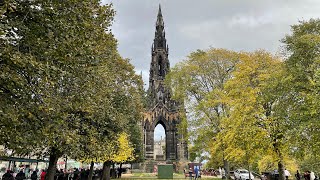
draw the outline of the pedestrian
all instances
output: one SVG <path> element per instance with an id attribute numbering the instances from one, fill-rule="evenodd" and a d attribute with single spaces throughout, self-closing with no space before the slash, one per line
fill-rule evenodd
<path id="1" fill-rule="evenodd" d="M 31 175 L 31 180 L 37 180 L 38 177 L 37 172 L 38 171 L 33 171 L 33 173 Z"/>
<path id="2" fill-rule="evenodd" d="M 123 169 L 119 167 L 117 170 L 117 172 L 118 174 L 117 173 L 118 178 L 121 178 L 122 170 Z"/>
<path id="3" fill-rule="evenodd" d="M 26 179 L 25 173 L 24 173 L 22 169 L 21 169 L 19 173 L 16 175 L 15 179 L 18 180 L 22 180 Z"/>
<path id="4" fill-rule="evenodd" d="M 73 180 L 79 180 L 80 178 L 80 174 L 79 176 L 80 171 L 76 168 L 74 168 L 73 176 Z"/>
<path id="5" fill-rule="evenodd" d="M 42 169 L 42 171 L 40 175 L 40 180 L 45 180 L 46 174 L 46 170 Z"/>
<path id="6" fill-rule="evenodd" d="M 199 171 L 198 173 L 199 170 L 197 166 L 196 165 L 194 170 L 195 172 L 195 180 L 199 177 L 198 176 Z"/>
<path id="7" fill-rule="evenodd" d="M 224 168 L 223 169 L 222 167 L 221 172 L 222 179 L 226 179 L 226 176 Z"/>
<path id="8" fill-rule="evenodd" d="M 24 170 L 25 177 L 28 178 L 30 177 L 30 168 L 29 167 L 31 166 L 27 165 Z"/>
<path id="9" fill-rule="evenodd" d="M 290 172 L 286 169 L 285 168 L 284 172 L 286 180 L 290 179 L 289 178 L 289 176 L 291 176 Z"/>
<path id="10" fill-rule="evenodd" d="M 2 176 L 2 180 L 14 180 L 14 178 L 11 172 L 11 170 L 7 170 L 7 172 Z"/>
<path id="11" fill-rule="evenodd" d="M 193 172 L 192 168 L 189 168 L 189 174 L 190 180 L 192 180 L 193 176 L 192 177 Z"/>
<path id="12" fill-rule="evenodd" d="M 89 177 L 90 171 L 91 170 L 87 168 L 85 171 L 85 179 L 88 179 Z"/>
<path id="13" fill-rule="evenodd" d="M 65 175 L 64 171 L 62 170 L 64 169 L 59 169 L 61 170 L 57 172 L 57 180 L 63 180 Z"/>
<path id="14" fill-rule="evenodd" d="M 310 173 L 310 180 L 315 180 L 315 174 L 312 170 Z"/>
<path id="15" fill-rule="evenodd" d="M 306 180 L 310 180 L 310 171 L 305 171 L 304 174 L 304 179 Z"/>
<path id="16" fill-rule="evenodd" d="M 80 174 L 80 180 L 85 180 L 85 170 L 83 169 L 81 169 Z"/>
<path id="17" fill-rule="evenodd" d="M 296 179 L 296 180 L 300 180 L 301 176 L 298 170 L 297 171 L 295 175 Z"/>

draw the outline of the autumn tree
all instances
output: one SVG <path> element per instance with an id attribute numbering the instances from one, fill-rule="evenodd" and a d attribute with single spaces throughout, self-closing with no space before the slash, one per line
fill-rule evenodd
<path id="1" fill-rule="evenodd" d="M 187 112 L 190 138 L 194 145 L 193 149 L 199 156 L 205 152 L 210 152 L 210 146 L 213 142 L 213 137 L 215 137 L 217 133 L 221 131 L 220 127 L 221 119 L 228 114 L 228 108 L 224 103 L 219 100 L 223 94 L 224 84 L 230 77 L 236 63 L 239 57 L 238 53 L 229 50 L 212 48 L 205 51 L 199 50 L 190 54 L 186 60 L 176 65 L 167 76 L 166 79 L 167 83 L 172 87 L 174 98 L 184 101 Z M 228 163 L 224 157 L 225 167 L 228 171 Z M 183 125 L 187 125 L 184 122 Z"/>
<path id="2" fill-rule="evenodd" d="M 279 59 L 264 51 L 260 50 L 252 53 L 241 53 L 238 64 L 237 64 L 232 78 L 226 82 L 225 87 L 226 93 L 223 101 L 227 103 L 230 108 L 229 116 L 224 118 L 221 126 L 225 131 L 220 133 L 218 136 L 219 141 L 225 141 L 228 145 L 226 149 L 227 158 L 236 162 L 241 162 L 245 164 L 250 171 L 253 164 L 270 152 L 273 156 L 275 160 L 279 165 L 279 170 L 284 166 L 283 159 L 289 153 L 287 148 L 289 143 L 283 135 L 287 134 L 287 122 L 283 116 L 285 114 L 279 114 L 282 116 L 277 116 L 281 102 L 280 95 L 276 92 L 278 83 L 277 79 L 282 71 L 283 64 Z"/>

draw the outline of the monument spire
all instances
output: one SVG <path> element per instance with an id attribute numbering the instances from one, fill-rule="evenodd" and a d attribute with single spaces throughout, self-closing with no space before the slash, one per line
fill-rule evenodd
<path id="1" fill-rule="evenodd" d="M 162 14 L 161 10 L 161 6 L 159 3 L 159 8 L 157 18 L 156 26 L 164 26 L 164 23 Z"/>
<path id="2" fill-rule="evenodd" d="M 168 56 L 168 47 L 166 42 L 164 26 L 164 22 L 161 10 L 161 6 L 159 3 L 159 8 L 157 16 L 156 25 L 155 35 L 153 43 L 151 50 L 152 55 L 152 59 L 150 69 L 149 86 L 149 90 L 153 93 L 157 93 L 160 85 L 163 84 L 163 79 L 164 81 L 165 76 L 169 71 L 170 66 Z"/>
<path id="3" fill-rule="evenodd" d="M 170 87 L 165 86 L 164 81 L 166 76 L 170 70 L 170 64 L 168 56 L 168 47 L 166 41 L 164 26 L 164 22 L 160 4 L 159 7 L 156 22 L 155 37 L 151 49 L 151 57 L 149 83 L 147 102 L 148 102 L 142 125 L 144 132 L 144 136 L 145 158 L 148 160 L 154 159 L 155 160 L 165 160 L 169 161 L 176 160 L 187 159 L 188 154 L 187 149 L 187 144 L 182 135 L 177 131 L 179 123 L 181 122 L 179 108 L 180 110 L 180 103 L 171 99 L 171 92 Z M 154 130 L 157 124 L 161 124 L 164 128 L 166 132 L 165 143 L 165 153 L 161 156 L 154 153 L 155 147 Z"/>
<path id="4" fill-rule="evenodd" d="M 155 36 L 154 43 L 154 48 L 157 49 L 157 48 L 166 49 L 166 41 L 165 37 L 164 22 L 161 10 L 161 6 L 159 3 L 159 8 L 157 17 L 156 26 Z"/>

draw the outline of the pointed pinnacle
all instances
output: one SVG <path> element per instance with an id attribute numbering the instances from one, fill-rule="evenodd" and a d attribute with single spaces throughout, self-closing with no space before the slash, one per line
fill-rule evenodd
<path id="1" fill-rule="evenodd" d="M 163 26 L 164 24 L 161 10 L 161 6 L 159 3 L 159 8 L 158 13 L 156 25 L 158 26 L 158 25 L 162 26 L 161 25 Z"/>
<path id="2" fill-rule="evenodd" d="M 158 15 L 162 15 L 161 10 L 161 4 L 159 4 L 159 6 Z"/>

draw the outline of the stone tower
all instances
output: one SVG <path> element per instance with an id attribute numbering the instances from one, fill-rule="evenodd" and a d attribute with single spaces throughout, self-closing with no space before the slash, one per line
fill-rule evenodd
<path id="1" fill-rule="evenodd" d="M 178 132 L 178 126 L 181 121 L 179 114 L 179 108 L 182 108 L 179 103 L 171 99 L 170 88 L 166 88 L 164 85 L 164 80 L 170 69 L 170 63 L 168 58 L 168 54 L 169 49 L 166 41 L 163 18 L 160 5 L 159 7 L 156 24 L 155 37 L 151 49 L 151 59 L 149 83 L 147 112 L 145 112 L 143 122 L 142 121 L 144 137 L 145 156 L 146 160 L 154 160 L 154 130 L 157 125 L 160 124 L 165 128 L 165 161 L 170 162 L 184 160 L 188 159 L 187 144 L 183 137 Z"/>

